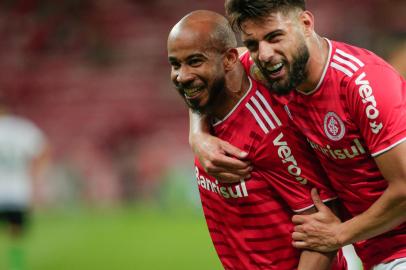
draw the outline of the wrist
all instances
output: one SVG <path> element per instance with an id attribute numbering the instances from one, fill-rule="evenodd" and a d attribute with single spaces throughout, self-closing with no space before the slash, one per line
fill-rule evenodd
<path id="1" fill-rule="evenodd" d="M 351 244 L 349 240 L 348 229 L 346 229 L 346 224 L 345 222 L 343 223 L 338 224 L 336 232 L 335 231 L 336 237 L 335 237 L 336 239 L 338 248 L 340 248 L 346 245 Z"/>
<path id="2" fill-rule="evenodd" d="M 200 141 L 201 142 L 203 140 L 202 137 L 204 134 L 200 131 L 193 131 L 195 132 L 190 132 L 189 137 L 189 144 L 193 152 L 196 152 L 196 147 Z"/>
<path id="3" fill-rule="evenodd" d="M 189 134 L 188 143 L 189 141 L 189 146 L 193 149 L 194 142 L 195 140 L 194 141 L 195 133 L 194 135 L 191 131 Z"/>

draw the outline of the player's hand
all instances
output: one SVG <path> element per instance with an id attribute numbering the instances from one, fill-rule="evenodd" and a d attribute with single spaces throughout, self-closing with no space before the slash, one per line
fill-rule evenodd
<path id="1" fill-rule="evenodd" d="M 192 150 L 198 158 L 200 163 L 208 174 L 216 178 L 220 183 L 231 183 L 238 182 L 242 179 L 246 179 L 250 178 L 250 172 L 252 171 L 252 167 L 249 161 L 244 160 L 248 154 L 227 142 L 220 139 L 209 134 L 201 133 L 199 135 L 195 135 L 194 139 L 191 143 Z"/>
<path id="2" fill-rule="evenodd" d="M 319 196 L 316 189 L 312 189 L 311 194 L 314 204 L 318 211 L 316 213 L 308 215 L 294 215 L 292 218 L 293 223 L 295 224 L 294 231 L 292 235 L 294 247 L 302 249 L 309 249 L 321 252 L 330 252 L 338 249 L 342 246 L 339 239 L 339 229 L 341 222 L 339 218 L 325 205 L 324 205 Z"/>

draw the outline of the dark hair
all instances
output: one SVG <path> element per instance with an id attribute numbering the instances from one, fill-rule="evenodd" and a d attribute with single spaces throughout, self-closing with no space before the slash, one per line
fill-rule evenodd
<path id="1" fill-rule="evenodd" d="M 263 20 L 267 17 L 272 13 L 279 12 L 287 12 L 294 9 L 306 10 L 305 0 L 226 0 L 225 5 L 225 10 L 231 25 L 235 31 L 242 30 L 241 27 L 242 23 L 247 20 Z"/>

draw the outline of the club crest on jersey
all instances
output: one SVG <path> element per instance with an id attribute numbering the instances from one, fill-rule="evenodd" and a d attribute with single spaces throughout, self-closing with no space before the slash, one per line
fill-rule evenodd
<path id="1" fill-rule="evenodd" d="M 328 138 L 334 141 L 338 141 L 338 140 L 342 139 L 345 133 L 345 127 L 343 122 L 339 116 L 334 112 L 329 112 L 325 115 L 324 120 L 324 131 Z"/>

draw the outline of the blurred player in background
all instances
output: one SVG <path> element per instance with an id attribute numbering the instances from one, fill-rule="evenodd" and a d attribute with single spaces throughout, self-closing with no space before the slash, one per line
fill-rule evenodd
<path id="1" fill-rule="evenodd" d="M 176 88 L 189 107 L 197 113 L 205 113 L 211 120 L 213 130 L 216 135 L 243 148 L 249 153 L 249 157 L 255 166 L 249 180 L 231 184 L 221 184 L 215 179 L 206 174 L 196 159 L 196 176 L 204 212 L 210 234 L 216 250 L 225 269 L 243 269 L 247 270 L 262 269 L 331 269 L 331 261 L 335 253 L 302 252 L 291 245 L 291 232 L 293 228 L 291 217 L 295 213 L 314 213 L 315 209 L 310 196 L 310 188 L 315 187 L 321 190 L 321 198 L 326 201 L 334 200 L 335 196 L 323 184 L 326 177 L 323 173 L 304 138 L 292 129 L 289 117 L 283 106 L 274 101 L 267 89 L 253 81 L 247 76 L 239 59 L 235 36 L 227 20 L 219 14 L 208 11 L 196 11 L 187 15 L 172 28 L 168 40 L 168 58 L 171 65 L 171 78 Z M 334 263 L 334 269 L 345 269 L 345 260 Z"/>
<path id="2" fill-rule="evenodd" d="M 29 120 L 9 113 L 8 109 L 3 100 L 0 104 L 0 222 L 4 223 L 10 237 L 9 256 L 9 266 L 11 270 L 18 270 L 25 269 L 25 260 L 24 249 L 22 245 L 22 238 L 26 228 L 28 215 L 32 207 L 32 202 L 40 203 L 41 197 L 39 190 L 41 180 L 49 158 L 49 149 L 43 132 L 33 123 Z"/>
<path id="3" fill-rule="evenodd" d="M 381 59 L 367 50 L 322 38 L 314 32 L 314 16 L 306 10 L 304 1 L 262 1 L 226 0 L 226 11 L 232 24 L 241 31 L 241 37 L 251 55 L 242 60 L 247 71 L 260 70 L 258 79 L 263 80 L 274 93 L 287 96 L 284 102 L 288 103 L 294 124 L 305 134 L 327 172 L 333 186 L 343 204 L 348 218 L 343 223 L 321 204 L 316 203 L 320 212 L 312 215 L 294 217 L 294 222 L 298 224 L 293 235 L 295 247 L 325 251 L 334 250 L 347 244 L 357 242 L 356 247 L 366 269 L 406 269 L 406 143 L 406 102 L 405 81 L 394 69 Z M 192 147 L 211 167 L 209 171 L 236 179 L 244 177 L 249 164 L 241 160 L 229 162 L 227 147 L 212 138 L 206 139 L 200 133 L 195 140 L 192 133 Z M 215 154 L 208 154 L 205 148 L 218 150 Z M 233 149 L 231 155 L 240 157 L 240 151 Z"/>

